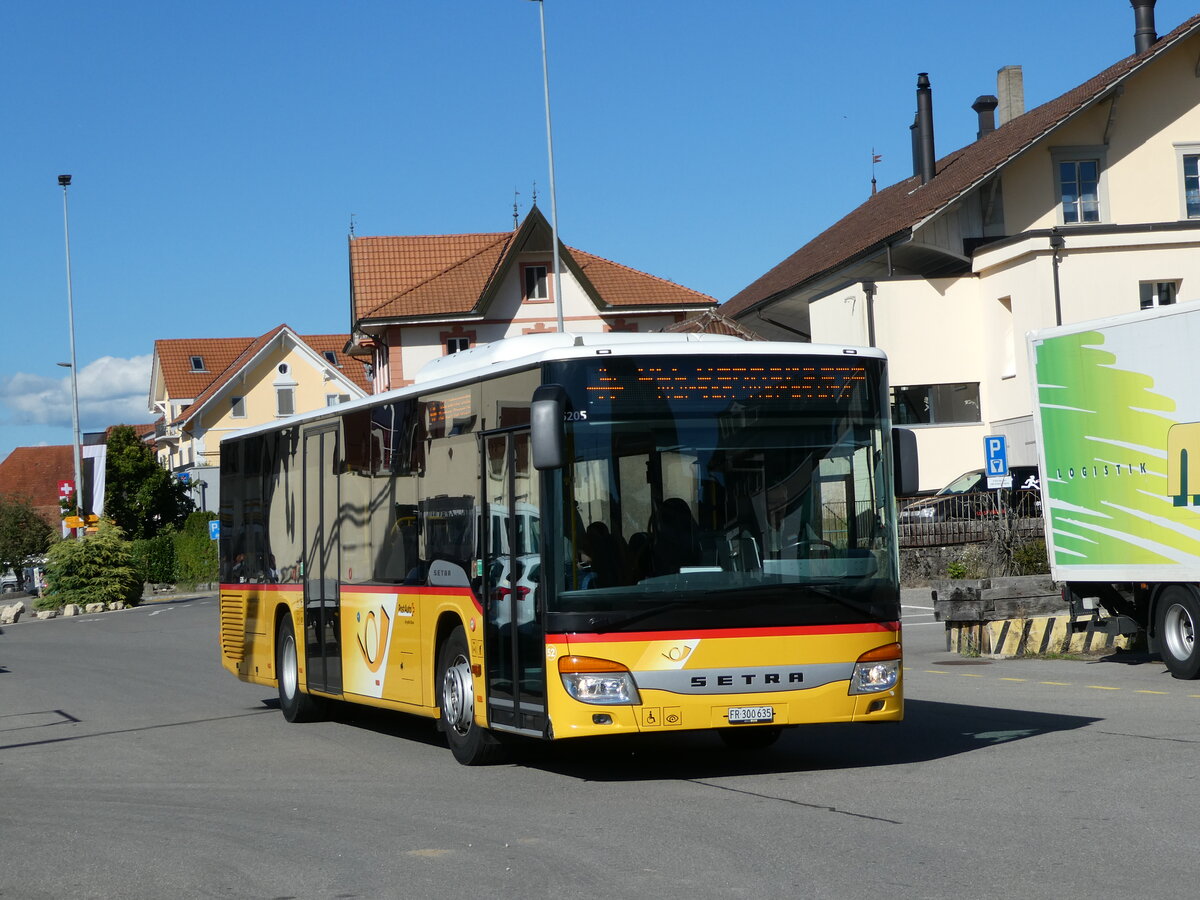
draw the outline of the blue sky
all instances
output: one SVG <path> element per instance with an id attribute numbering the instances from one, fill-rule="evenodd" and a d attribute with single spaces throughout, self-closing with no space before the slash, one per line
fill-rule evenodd
<path id="1" fill-rule="evenodd" d="M 254 336 L 284 321 L 305 334 L 349 331 L 346 239 L 352 216 L 359 235 L 489 232 L 511 229 L 514 197 L 527 212 L 535 181 L 543 210 L 550 210 L 537 5 L 526 0 L 299 0 L 66 2 L 0 3 L 0 77 L 6 96 L 0 158 L 0 284 L 5 337 L 0 366 L 0 459 L 16 446 L 70 443 L 68 352 L 61 173 L 71 173 L 70 226 L 82 429 L 153 421 L 146 407 L 150 353 L 157 338 Z M 810 0 L 546 0 L 560 237 L 567 243 L 725 300 L 867 198 L 872 148 L 884 158 L 875 171 L 881 187 L 910 175 L 916 75 L 931 74 L 938 155 L 975 139 L 974 98 L 994 92 L 997 68 L 1023 65 L 1027 108 L 1053 98 L 1133 51 L 1134 17 L 1127 0 L 1020 0 L 966 7 L 957 0 L 814 2 Z M 1155 17 L 1161 35 L 1198 10 L 1185 0 L 1159 0 Z"/>

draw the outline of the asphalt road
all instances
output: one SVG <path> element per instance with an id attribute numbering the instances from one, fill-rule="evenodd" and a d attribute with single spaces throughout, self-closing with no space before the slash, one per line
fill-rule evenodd
<path id="1" fill-rule="evenodd" d="M 1200 748 L 1200 683 L 1173 681 L 1159 662 L 1127 655 L 1101 660 L 964 660 L 950 655 L 921 591 L 905 593 L 907 718 L 899 725 L 796 728 L 765 753 L 733 754 L 710 734 L 533 745 L 512 764 L 473 770 L 456 765 L 429 722 L 342 707 L 333 721 L 295 727 L 284 723 L 269 689 L 240 683 L 219 668 L 214 597 L 204 597 L 73 619 L 21 622 L 0 634 L 0 898 L 325 897 L 673 898 L 720 897 L 906 898 L 1194 896 L 1200 790 L 1192 777 Z"/>

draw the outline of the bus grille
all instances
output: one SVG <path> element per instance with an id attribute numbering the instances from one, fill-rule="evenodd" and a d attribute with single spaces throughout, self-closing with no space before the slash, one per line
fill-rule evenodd
<path id="1" fill-rule="evenodd" d="M 243 598 L 237 595 L 227 595 L 221 594 L 219 606 L 220 614 L 220 641 L 223 656 L 228 660 L 239 663 L 244 659 L 246 608 Z"/>

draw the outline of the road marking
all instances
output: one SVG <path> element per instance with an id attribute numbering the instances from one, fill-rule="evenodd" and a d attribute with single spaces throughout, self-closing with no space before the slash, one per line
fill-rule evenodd
<path id="1" fill-rule="evenodd" d="M 928 607 L 903 604 L 901 609 L 909 609 L 929 611 L 934 611 L 935 607 Z"/>
<path id="2" fill-rule="evenodd" d="M 1047 681 L 1043 681 L 1039 684 L 1058 686 L 1071 686 L 1072 683 L 1068 683 Z"/>
<path id="3" fill-rule="evenodd" d="M 1006 677 L 1002 677 L 998 680 L 1014 682 L 1024 682 L 1028 680 L 1026 679 L 1020 678 Z"/>
<path id="4" fill-rule="evenodd" d="M 1162 695 L 1166 696 L 1169 695 L 1169 692 L 1162 691 L 1148 690 L 1136 690 L 1133 692 L 1143 694 Z"/>
<path id="5" fill-rule="evenodd" d="M 1118 691 L 1122 688 L 1109 686 L 1092 685 L 1085 686 L 1089 689 L 1112 691 Z"/>

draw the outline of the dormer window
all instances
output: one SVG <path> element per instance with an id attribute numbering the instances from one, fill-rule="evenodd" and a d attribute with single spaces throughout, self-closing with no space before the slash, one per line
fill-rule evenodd
<path id="1" fill-rule="evenodd" d="M 192 372 L 205 372 L 205 367 L 202 356 L 190 356 L 190 367 Z"/>
<path id="2" fill-rule="evenodd" d="M 325 350 L 323 355 L 327 362 L 334 366 L 339 366 L 335 351 L 329 350 Z"/>

